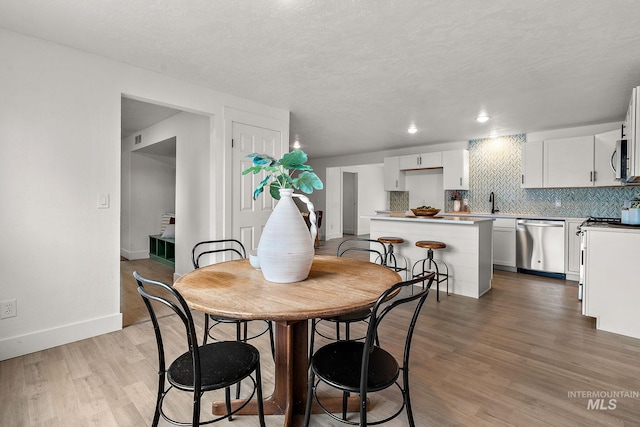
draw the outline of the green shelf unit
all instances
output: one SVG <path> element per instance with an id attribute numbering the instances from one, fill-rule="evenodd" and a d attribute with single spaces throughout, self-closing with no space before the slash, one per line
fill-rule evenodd
<path id="1" fill-rule="evenodd" d="M 164 238 L 159 235 L 149 235 L 149 257 L 153 259 L 175 268 L 175 238 Z"/>

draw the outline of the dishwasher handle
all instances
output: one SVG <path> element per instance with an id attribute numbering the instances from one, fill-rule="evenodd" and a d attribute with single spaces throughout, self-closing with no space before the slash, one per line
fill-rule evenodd
<path id="1" fill-rule="evenodd" d="M 543 227 L 564 227 L 564 221 L 554 220 L 534 220 L 522 219 L 517 221 L 517 226 L 522 226 Z"/>

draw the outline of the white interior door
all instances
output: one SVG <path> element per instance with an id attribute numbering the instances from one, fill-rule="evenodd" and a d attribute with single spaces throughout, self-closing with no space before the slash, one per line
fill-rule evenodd
<path id="1" fill-rule="evenodd" d="M 282 135 L 280 131 L 233 122 L 233 165 L 232 220 L 232 234 L 233 238 L 240 240 L 248 251 L 257 248 L 262 231 L 276 203 L 267 190 L 255 202 L 252 198 L 253 192 L 257 185 L 264 177 L 264 173 L 242 175 L 242 171 L 251 166 L 251 159 L 247 158 L 248 154 L 255 153 L 268 154 L 279 160 L 283 153 Z"/>

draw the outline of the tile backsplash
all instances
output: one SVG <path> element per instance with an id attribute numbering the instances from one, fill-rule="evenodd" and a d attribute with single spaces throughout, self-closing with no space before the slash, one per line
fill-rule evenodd
<path id="1" fill-rule="evenodd" d="M 467 199 L 471 212 L 490 212 L 491 206 L 489 195 L 493 191 L 495 195 L 495 207 L 501 213 L 584 218 L 589 216 L 620 217 L 623 201 L 631 199 L 640 192 L 640 186 L 588 188 L 524 189 L 520 187 L 521 171 L 521 148 L 526 139 L 526 134 L 515 135 L 495 138 L 479 139 L 469 141 L 469 176 L 470 186 L 468 191 L 460 191 L 461 196 Z M 389 205 L 391 210 L 405 210 L 409 208 L 409 196 L 407 192 L 389 192 Z M 445 211 L 453 211 L 453 202 L 450 198 L 451 192 L 445 191 Z M 556 201 L 560 201 L 560 206 L 556 206 Z"/>
<path id="2" fill-rule="evenodd" d="M 405 191 L 390 191 L 389 194 L 389 209 L 393 211 L 405 211 L 409 209 L 409 192 Z"/>

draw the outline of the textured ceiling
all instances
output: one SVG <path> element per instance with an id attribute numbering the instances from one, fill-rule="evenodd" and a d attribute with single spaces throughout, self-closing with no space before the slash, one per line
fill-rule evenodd
<path id="1" fill-rule="evenodd" d="M 67 45 L 291 111 L 291 138 L 299 137 L 304 150 L 315 157 L 355 153 L 485 137 L 493 133 L 502 135 L 623 120 L 632 86 L 640 85 L 640 2 L 633 0 L 545 0 L 529 1 L 499 0 L 434 1 L 422 0 L 332 0 L 116 0 L 82 1 L 0 0 L 0 27 Z M 483 111 L 493 119 L 482 125 L 473 119 Z M 412 136 L 405 131 L 414 122 L 419 131 Z"/>

